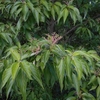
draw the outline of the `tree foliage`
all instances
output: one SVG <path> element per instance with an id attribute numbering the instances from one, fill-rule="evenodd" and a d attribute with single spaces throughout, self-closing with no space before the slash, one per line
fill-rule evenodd
<path id="1" fill-rule="evenodd" d="M 40 0 L 1 0 L 0 3 L 0 87 L 1 99 L 14 100 L 32 100 L 30 99 L 39 100 L 96 100 L 100 100 L 100 55 L 99 57 L 100 49 L 100 9 L 100 1 L 98 0 Z"/>

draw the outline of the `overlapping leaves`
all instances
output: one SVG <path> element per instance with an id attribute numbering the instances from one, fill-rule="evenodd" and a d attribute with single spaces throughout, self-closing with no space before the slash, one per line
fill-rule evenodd
<path id="1" fill-rule="evenodd" d="M 55 78 L 56 81 L 58 78 L 61 90 L 61 92 L 64 88 L 64 84 L 65 78 L 68 78 L 67 82 L 71 84 L 76 90 L 78 98 L 79 96 L 80 98 L 80 86 L 82 86 L 81 82 L 84 80 L 86 80 L 88 76 L 91 76 L 91 78 L 89 82 L 88 81 L 88 85 L 93 84 L 93 82 L 98 81 L 97 85 L 98 84 L 100 84 L 99 80 L 100 80 L 99 78 L 96 78 L 96 75 L 100 76 L 99 75 L 99 71 L 97 75 L 96 72 L 97 65 L 92 63 L 94 62 L 94 61 L 99 63 L 100 59 L 96 52 L 94 51 L 88 51 L 88 52 L 80 50 L 74 51 L 69 50 L 65 50 L 61 45 L 52 45 L 48 44 L 48 41 L 43 44 L 42 44 L 42 48 L 40 48 L 33 43 L 37 43 L 34 41 L 29 45 L 26 53 L 21 53 L 24 52 L 24 48 L 25 46 L 23 45 L 22 51 L 18 51 L 18 49 L 17 47 L 13 47 L 8 50 L 8 54 L 10 55 L 4 57 L 13 57 L 9 59 L 12 59 L 13 61 L 14 62 L 10 61 L 11 65 L 10 65 L 6 68 L 5 69 L 2 75 L 2 83 L 1 88 L 3 88 L 6 84 L 8 87 L 7 98 L 12 87 L 15 83 L 16 79 L 18 82 L 18 88 L 20 88 L 20 92 L 22 93 L 23 99 L 24 100 L 26 99 L 26 92 L 27 83 L 28 81 L 33 79 L 33 78 L 43 87 L 41 78 L 42 76 L 41 72 L 43 73 L 48 65 L 46 64 L 49 63 L 52 63 L 52 68 L 54 65 L 54 71 L 55 75 L 57 75 L 57 79 Z M 25 59 L 29 58 L 31 57 L 35 57 L 37 58 L 33 60 L 33 64 Z M 22 77 L 26 77 L 27 78 L 22 80 L 26 82 L 22 84 L 25 85 L 25 87 L 22 87 L 22 85 L 20 82 Z M 38 45 L 44 41 L 42 39 L 41 42 L 36 40 Z M 99 88 L 98 86 L 97 93 L 97 98 L 99 93 Z M 8 83 L 11 84 L 9 88 Z M 94 73 L 94 75 L 92 76 L 90 75 Z M 35 50 L 39 50 L 38 54 L 37 51 Z M 51 57 L 52 58 L 51 62 L 50 61 Z M 41 71 L 38 69 L 41 68 Z M 17 77 L 20 77 L 18 80 Z M 32 48 L 32 44 L 34 44 L 33 46 Z M 35 53 L 34 54 L 34 55 L 31 54 Z M 25 56 L 25 58 L 22 57 Z M 49 46 L 51 47 L 46 47 Z M 38 48 L 40 49 L 36 49 L 37 48 Z M 41 49 L 44 48 L 46 49 Z M 33 49 L 32 51 L 30 50 Z M 21 75 L 23 76 L 18 76 Z M 8 82 L 10 81 L 11 83 Z M 53 55 L 53 59 L 52 57 Z M 48 79 L 47 81 L 49 81 Z M 49 72 L 49 69 L 48 70 Z M 19 74 L 20 73 L 22 74 Z"/>
<path id="2" fill-rule="evenodd" d="M 30 36 L 33 35 L 33 30 L 34 24 L 39 26 L 39 23 L 44 22 L 48 19 L 50 20 L 52 15 L 53 19 L 58 22 L 57 25 L 61 22 L 66 23 L 67 19 L 71 17 L 73 21 L 72 25 L 76 23 L 77 20 L 81 22 L 82 22 L 82 19 L 79 11 L 77 7 L 73 5 L 72 1 L 71 1 L 67 4 L 63 2 L 53 2 L 45 0 L 23 0 L 25 1 L 17 0 L 18 1 L 14 2 L 11 0 L 7 0 L 3 1 L 4 0 L 0 1 L 0 20 L 3 22 L 0 22 L 0 70 L 1 90 L 6 87 L 6 94 L 8 98 L 10 93 L 15 88 L 13 87 L 17 87 L 17 91 L 21 93 L 23 98 L 23 100 L 26 100 L 27 86 L 28 82 L 32 81 L 35 79 L 40 85 L 43 89 L 42 78 L 48 85 L 52 86 L 57 82 L 59 82 L 61 91 L 63 91 L 66 87 L 68 91 L 67 100 L 76 100 L 77 98 L 81 100 L 81 99 L 88 100 L 88 99 L 95 100 L 99 100 L 100 98 L 99 93 L 100 95 L 100 62 L 100 58 L 97 54 L 96 52 L 91 50 L 87 52 L 82 50 L 78 50 L 74 51 L 63 48 L 61 45 L 57 45 L 51 38 L 51 41 L 45 38 L 46 39 L 41 39 L 37 40 L 34 38 Z M 83 36 L 79 34 L 82 33 L 86 36 L 92 38 L 92 32 L 86 27 L 79 27 L 76 32 L 81 38 Z M 95 97 L 90 92 L 94 90 L 96 90 Z M 84 15 L 84 19 L 86 18 L 87 14 L 87 10 L 85 10 Z M 94 25 L 90 23 L 91 29 Z M 81 0 L 78 6 L 82 3 Z M 27 41 L 31 41 L 28 44 Z M 12 46 L 16 44 L 18 46 Z M 23 39 L 20 39 L 20 35 L 21 37 Z M 96 29 L 99 30 L 99 27 Z M 91 3 L 90 0 L 89 3 Z M 20 45 L 23 44 L 22 46 Z M 72 91 L 71 93 L 69 92 Z"/>
<path id="3" fill-rule="evenodd" d="M 21 18 L 23 22 L 24 21 L 27 21 L 30 15 L 33 15 L 34 17 L 34 19 L 38 25 L 40 23 L 38 22 L 43 22 L 47 19 L 45 18 L 50 18 L 51 14 L 54 20 L 56 19 L 57 20 L 58 18 L 58 23 L 62 17 L 63 19 L 63 23 L 65 23 L 65 21 L 66 21 L 69 14 L 69 12 L 72 19 L 73 19 L 74 23 L 75 24 L 77 20 L 81 21 L 81 17 L 79 12 L 77 8 L 71 5 L 69 5 L 61 4 L 60 2 L 56 2 L 54 3 L 48 2 L 45 0 L 40 0 L 40 4 L 38 1 L 34 2 L 33 2 L 29 0 L 27 1 L 23 1 L 25 2 L 20 1 L 16 1 L 16 3 L 12 3 L 10 0 L 10 3 L 7 3 L 7 1 L 3 2 L 5 6 L 4 8 L 10 13 L 10 17 L 11 15 L 14 19 L 19 18 Z M 39 6 L 41 7 L 38 7 Z"/>

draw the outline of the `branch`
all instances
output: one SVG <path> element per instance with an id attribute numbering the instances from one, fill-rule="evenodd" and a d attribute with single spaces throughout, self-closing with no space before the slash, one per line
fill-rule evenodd
<path id="1" fill-rule="evenodd" d="M 82 24 L 77 24 L 76 26 L 72 27 L 69 31 L 65 32 L 65 35 L 64 33 L 63 37 L 67 35 L 73 31 L 81 25 Z M 100 17 L 100 13 L 99 15 L 93 17 L 93 19 L 98 19 Z M 87 20 L 82 23 L 87 23 L 89 21 Z"/>
<path id="2" fill-rule="evenodd" d="M 73 31 L 78 27 L 81 25 L 79 24 L 73 27 L 71 28 L 73 29 L 71 29 L 63 35 L 63 37 L 67 35 Z"/>

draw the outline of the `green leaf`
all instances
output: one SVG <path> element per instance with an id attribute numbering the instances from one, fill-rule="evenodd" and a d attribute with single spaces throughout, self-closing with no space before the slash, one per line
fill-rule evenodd
<path id="1" fill-rule="evenodd" d="M 22 23 L 22 19 L 21 16 L 17 23 L 17 30 L 20 30 L 22 26 L 21 27 Z"/>
<path id="2" fill-rule="evenodd" d="M 32 38 L 31 34 L 26 32 L 25 35 L 25 36 L 27 40 L 27 41 L 31 41 L 32 39 Z"/>
<path id="3" fill-rule="evenodd" d="M 62 4 L 59 2 L 55 2 L 55 6 L 56 5 L 60 7 L 62 7 Z"/>
<path id="4" fill-rule="evenodd" d="M 43 70 L 44 70 L 46 63 L 47 63 L 50 56 L 50 52 L 51 51 L 47 50 L 42 54 L 41 61 L 41 65 L 42 63 L 41 68 Z"/>
<path id="5" fill-rule="evenodd" d="M 71 66 L 72 68 L 71 61 L 71 57 L 67 55 L 67 57 L 65 57 L 65 63 L 66 69 L 66 73 L 70 81 L 71 79 L 72 81 L 72 73 L 71 75 L 72 71 Z"/>
<path id="6" fill-rule="evenodd" d="M 50 8 L 48 2 L 45 0 L 42 0 L 40 1 L 42 5 L 43 4 L 49 12 L 50 10 Z"/>
<path id="7" fill-rule="evenodd" d="M 46 86 L 51 86 L 49 85 L 53 86 L 55 81 L 55 75 L 54 70 L 53 72 L 54 69 L 50 66 L 52 65 L 48 63 L 48 66 L 45 68 L 44 73 L 45 76 L 44 76 L 46 84 L 48 85 Z M 53 69 L 53 70 L 52 70 L 52 69 Z"/>
<path id="8" fill-rule="evenodd" d="M 30 1 L 28 2 L 27 3 L 27 4 L 29 8 L 32 12 L 33 14 L 34 12 L 34 6 Z"/>
<path id="9" fill-rule="evenodd" d="M 16 82 L 17 86 L 18 86 L 23 98 L 23 100 L 26 100 L 26 92 L 27 80 L 28 82 L 27 78 L 23 72 L 23 71 L 20 70 L 16 80 L 18 80 Z"/>
<path id="10" fill-rule="evenodd" d="M 11 54 L 15 60 L 20 61 L 20 55 L 16 49 L 12 49 L 12 47 L 10 50 Z"/>
<path id="11" fill-rule="evenodd" d="M 92 50 L 88 51 L 88 54 L 93 58 L 98 61 L 100 61 L 100 57 L 98 55 L 96 51 Z"/>
<path id="12" fill-rule="evenodd" d="M 49 18 L 50 17 L 48 12 L 46 11 L 43 12 L 46 17 Z"/>
<path id="13" fill-rule="evenodd" d="M 8 97 L 10 92 L 14 83 L 14 82 L 15 81 L 10 78 L 7 83 L 6 93 L 7 99 Z"/>
<path id="14" fill-rule="evenodd" d="M 56 67 L 58 71 L 58 75 L 60 86 L 62 92 L 63 87 L 63 83 L 65 71 L 65 66 L 64 59 L 61 59 L 59 63 L 60 64 L 56 66 Z"/>
<path id="15" fill-rule="evenodd" d="M 99 85 L 96 91 L 97 97 L 99 97 L 100 95 L 100 87 Z"/>
<path id="16" fill-rule="evenodd" d="M 41 57 L 39 54 L 36 58 L 36 61 L 38 61 L 42 58 Z"/>
<path id="17" fill-rule="evenodd" d="M 90 70 L 90 68 L 87 62 L 83 59 L 81 59 L 80 63 L 81 63 L 83 71 L 87 76 L 91 73 Z"/>
<path id="18" fill-rule="evenodd" d="M 17 74 L 19 67 L 19 62 L 16 62 L 12 64 L 12 78 L 14 81 Z"/>
<path id="19" fill-rule="evenodd" d="M 43 88 L 42 80 L 41 79 L 41 75 L 39 70 L 35 65 L 31 64 L 31 70 L 33 78 L 37 81 L 42 88 Z"/>
<path id="20" fill-rule="evenodd" d="M 11 15 L 12 15 L 16 12 L 17 8 L 21 5 L 16 5 L 16 7 L 14 4 L 11 10 Z"/>
<path id="21" fill-rule="evenodd" d="M 2 83 L 1 88 L 3 88 L 11 76 L 11 68 L 13 67 L 8 67 L 10 68 L 6 68 L 3 73 L 2 78 Z"/>
<path id="22" fill-rule="evenodd" d="M 66 54 L 64 48 L 60 45 L 56 45 L 51 49 L 54 55 L 55 54 L 57 56 L 63 57 L 67 55 Z"/>
<path id="23" fill-rule="evenodd" d="M 26 53 L 21 56 L 21 60 L 25 60 L 26 58 L 30 57 L 30 53 L 28 52 Z"/>
<path id="24" fill-rule="evenodd" d="M 77 20 L 76 15 L 74 12 L 75 11 L 69 11 L 70 13 L 70 15 L 73 21 L 74 21 L 74 26 Z"/>
<path id="25" fill-rule="evenodd" d="M 73 18 L 74 24 L 75 24 L 78 19 L 81 23 L 82 22 L 82 18 L 81 18 L 79 10 L 75 7 L 73 6 L 68 6 L 69 10 L 70 8 L 70 13 L 72 20 Z"/>
<path id="26" fill-rule="evenodd" d="M 40 15 L 40 20 L 41 22 L 45 22 L 45 16 L 44 15 Z"/>
<path id="27" fill-rule="evenodd" d="M 26 3 L 25 2 L 22 9 L 23 15 L 23 20 L 26 21 L 27 19 L 26 18 L 28 14 L 29 9 L 28 8 Z"/>
<path id="28" fill-rule="evenodd" d="M 37 24 L 39 24 L 39 19 L 40 15 L 37 9 L 39 8 L 35 8 L 34 11 L 34 16 L 36 20 Z"/>
<path id="29" fill-rule="evenodd" d="M 60 14 L 59 14 L 57 22 L 59 23 L 60 19 L 63 17 L 64 11 L 63 9 L 61 12 L 60 10 Z"/>
<path id="30" fill-rule="evenodd" d="M 78 79 L 80 80 L 82 78 L 83 72 L 81 63 L 79 59 L 80 58 L 74 57 L 72 57 L 73 64 L 78 75 Z"/>
<path id="31" fill-rule="evenodd" d="M 74 56 L 76 56 L 81 55 L 87 57 L 85 58 L 90 57 L 86 51 L 78 50 L 74 52 L 73 55 Z"/>
<path id="32" fill-rule="evenodd" d="M 16 17 L 18 17 L 18 16 L 22 10 L 22 8 L 19 8 L 15 13 Z"/>
<path id="33" fill-rule="evenodd" d="M 93 83 L 96 79 L 96 76 L 94 75 L 92 76 L 91 76 L 90 80 L 88 84 L 89 84 Z"/>
<path id="34" fill-rule="evenodd" d="M 91 40 L 92 36 L 92 33 L 88 28 L 86 29 L 88 34 Z"/>
<path id="35" fill-rule="evenodd" d="M 55 19 L 55 12 L 54 7 L 53 5 L 51 9 L 51 14 L 52 14 L 54 21 Z"/>
<path id="36" fill-rule="evenodd" d="M 89 62 L 92 67 L 93 65 L 93 60 L 91 56 L 89 56 L 89 55 L 86 51 L 82 51 L 78 50 L 79 51 L 75 51 L 73 54 L 73 56 L 77 56 L 80 55 L 85 57 Z"/>
<path id="37" fill-rule="evenodd" d="M 76 97 L 75 97 L 71 96 L 73 97 L 69 97 L 65 100 L 76 100 Z"/>
<path id="38" fill-rule="evenodd" d="M 22 4 L 22 2 L 18 1 L 17 0 L 14 4 L 14 6 Z"/>
<path id="39" fill-rule="evenodd" d="M 8 35 L 7 33 L 0 33 L 0 37 L 4 39 L 5 41 L 9 43 L 9 40 L 7 39 Z"/>
<path id="40" fill-rule="evenodd" d="M 97 80 L 100 87 L 100 77 L 97 77 Z"/>
<path id="41" fill-rule="evenodd" d="M 74 7 L 74 9 L 73 9 L 76 15 L 78 21 L 82 22 L 82 18 L 78 9 Z"/>
<path id="42" fill-rule="evenodd" d="M 31 70 L 30 63 L 25 60 L 21 62 L 21 69 L 23 69 L 23 70 L 29 79 L 32 80 L 31 74 Z"/>
<path id="43" fill-rule="evenodd" d="M 90 90 L 91 91 L 96 89 L 97 87 L 97 85 L 93 85 Z"/>
<path id="44" fill-rule="evenodd" d="M 55 5 L 53 6 L 55 11 L 59 16 L 60 10 L 59 6 Z"/>
<path id="45" fill-rule="evenodd" d="M 85 99 L 88 100 L 96 100 L 92 94 L 88 93 L 83 93 L 82 96 L 83 97 L 87 98 Z"/>
<path id="46" fill-rule="evenodd" d="M 78 96 L 79 96 L 80 90 L 80 84 L 78 79 L 76 75 L 74 74 L 72 75 L 74 86 L 75 88 Z"/>
<path id="47" fill-rule="evenodd" d="M 63 12 L 63 22 L 64 24 L 68 16 L 68 11 L 66 7 Z"/>
<path id="48" fill-rule="evenodd" d="M 14 39 L 15 44 L 17 45 L 19 49 L 21 48 L 21 44 L 18 38 L 16 36 Z"/>

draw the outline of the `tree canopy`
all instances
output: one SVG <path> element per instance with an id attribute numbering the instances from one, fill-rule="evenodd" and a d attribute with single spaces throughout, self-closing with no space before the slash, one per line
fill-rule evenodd
<path id="1" fill-rule="evenodd" d="M 0 98 L 3 100 L 7 99 L 8 100 L 50 100 L 100 100 L 100 41 L 100 0 L 0 0 L 0 94 L 1 92 Z"/>

